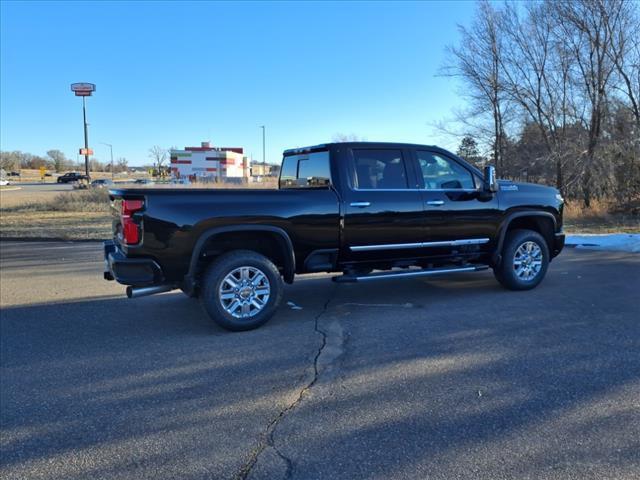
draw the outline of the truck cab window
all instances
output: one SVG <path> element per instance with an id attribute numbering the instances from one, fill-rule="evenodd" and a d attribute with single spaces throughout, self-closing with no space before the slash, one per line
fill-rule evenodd
<path id="1" fill-rule="evenodd" d="M 354 187 L 360 190 L 375 189 L 408 189 L 407 173 L 405 164 L 401 150 L 391 150 L 357 149 L 353 151 L 355 174 L 355 178 Z"/>
<path id="2" fill-rule="evenodd" d="M 424 183 L 424 188 L 428 190 L 448 190 L 475 189 L 472 173 L 453 160 L 435 153 L 424 151 L 418 151 L 416 152 Z"/>
<path id="3" fill-rule="evenodd" d="M 326 187 L 330 185 L 330 171 L 329 156 L 328 151 L 297 155 L 293 155 L 284 157 L 281 170 L 280 181 L 280 188 L 311 188 Z"/>

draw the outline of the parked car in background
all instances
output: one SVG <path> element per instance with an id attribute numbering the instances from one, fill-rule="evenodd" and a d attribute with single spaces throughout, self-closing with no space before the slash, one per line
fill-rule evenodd
<path id="1" fill-rule="evenodd" d="M 20 177 L 21 175 L 21 173 L 20 172 L 12 171 L 6 174 L 7 176 L 16 177 Z"/>
<path id="2" fill-rule="evenodd" d="M 57 178 L 57 183 L 69 183 L 84 180 L 88 180 L 89 178 L 85 175 L 75 172 L 68 172 L 70 173 L 66 173 L 61 176 Z"/>
<path id="3" fill-rule="evenodd" d="M 154 185 L 155 183 L 155 182 L 149 179 L 136 179 L 133 183 L 136 185 Z"/>
<path id="4" fill-rule="evenodd" d="M 112 180 L 108 179 L 98 179 L 91 182 L 91 187 L 96 188 L 103 188 L 108 187 L 113 185 L 114 183 Z"/>

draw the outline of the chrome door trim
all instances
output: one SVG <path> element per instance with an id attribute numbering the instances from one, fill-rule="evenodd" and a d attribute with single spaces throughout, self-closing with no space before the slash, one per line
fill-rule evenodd
<path id="1" fill-rule="evenodd" d="M 416 248 L 421 248 L 423 245 L 422 241 L 417 243 L 393 244 L 370 245 L 364 246 L 351 246 L 350 249 L 352 251 L 364 251 L 387 250 L 403 249 Z"/>
<path id="2" fill-rule="evenodd" d="M 420 248 L 438 247 L 445 246 L 453 246 L 476 245 L 485 244 L 489 242 L 490 238 L 479 238 L 475 239 L 464 239 L 444 241 L 397 244 L 365 245 L 367 246 L 351 246 L 350 250 L 355 252 L 360 251 L 393 250 L 397 249 Z"/>
<path id="3" fill-rule="evenodd" d="M 467 189 L 438 189 L 416 188 L 389 189 L 361 188 L 355 188 L 351 187 L 351 190 L 357 192 L 397 192 L 401 191 L 434 192 L 448 192 L 457 193 L 462 192 L 469 193 L 481 191 L 479 188 Z"/>

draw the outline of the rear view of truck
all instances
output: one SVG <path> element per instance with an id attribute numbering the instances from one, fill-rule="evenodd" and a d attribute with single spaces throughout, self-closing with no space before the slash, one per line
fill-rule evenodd
<path id="1" fill-rule="evenodd" d="M 104 278 L 108 280 L 115 280 L 120 284 L 128 285 L 127 294 L 130 298 L 144 294 L 158 293 L 174 289 L 172 285 L 163 285 L 164 276 L 160 267 L 154 259 L 146 257 L 135 258 L 135 250 L 142 242 L 144 225 L 143 214 L 145 207 L 145 199 L 143 195 L 133 195 L 124 197 L 119 194 L 111 194 L 110 198 L 112 207 L 113 227 L 113 239 L 104 243 L 105 267 Z M 132 256 L 127 256 L 128 252 Z"/>

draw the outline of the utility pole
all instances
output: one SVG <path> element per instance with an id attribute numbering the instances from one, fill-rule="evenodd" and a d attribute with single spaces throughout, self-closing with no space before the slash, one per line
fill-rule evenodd
<path id="1" fill-rule="evenodd" d="M 265 142 L 266 134 L 265 127 L 264 125 L 259 128 L 262 128 L 262 136 L 263 158 L 262 175 L 265 176 L 266 166 L 266 140 Z"/>
<path id="2" fill-rule="evenodd" d="M 114 178 L 114 171 L 113 152 L 113 145 L 108 143 L 101 142 L 101 144 L 108 146 L 110 149 L 111 173 L 112 181 Z"/>

